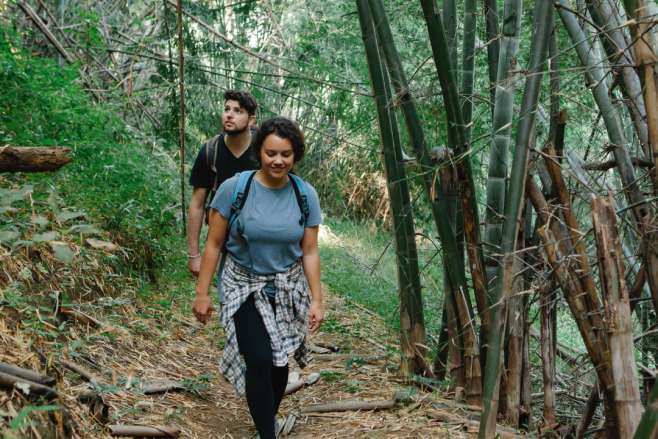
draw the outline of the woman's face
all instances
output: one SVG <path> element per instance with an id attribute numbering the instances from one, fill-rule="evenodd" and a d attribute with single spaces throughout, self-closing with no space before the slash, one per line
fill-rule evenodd
<path id="1" fill-rule="evenodd" d="M 275 134 L 270 134 L 264 140 L 261 148 L 260 155 L 262 165 L 261 169 L 270 179 L 277 180 L 286 177 L 288 173 L 292 168 L 294 161 L 294 151 L 291 143 L 288 139 L 280 137 Z"/>

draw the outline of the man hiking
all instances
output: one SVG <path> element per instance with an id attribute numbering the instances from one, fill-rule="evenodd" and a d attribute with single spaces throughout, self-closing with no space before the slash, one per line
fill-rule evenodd
<path id="1" fill-rule="evenodd" d="M 210 139 L 201 149 L 194 163 L 189 180 L 190 185 L 194 187 L 190 203 L 188 215 L 187 245 L 188 269 L 195 277 L 199 276 L 201 253 L 199 243 L 200 233 L 205 215 L 206 203 L 210 194 L 209 204 L 219 185 L 237 173 L 258 168 L 258 164 L 254 161 L 250 148 L 251 135 L 250 126 L 254 123 L 257 106 L 257 102 L 250 92 L 236 90 L 227 90 L 224 94 L 225 101 L 222 116 L 223 133 Z"/>

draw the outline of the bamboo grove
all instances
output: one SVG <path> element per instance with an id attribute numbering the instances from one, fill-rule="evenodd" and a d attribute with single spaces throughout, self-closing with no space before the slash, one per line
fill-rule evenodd
<path id="1" fill-rule="evenodd" d="M 222 1 L 110 1 L 40 0 L 8 4 L 15 29 L 35 29 L 33 40 L 39 51 L 76 66 L 91 97 L 101 103 L 114 102 L 141 129 L 152 128 L 169 146 L 157 145 L 179 156 L 183 178 L 195 153 L 185 149 L 217 128 L 217 103 L 224 88 L 250 88 L 260 102 L 262 119 L 279 113 L 295 119 L 305 130 L 309 146 L 305 176 L 316 185 L 334 212 L 349 208 L 357 187 L 372 195 L 361 203 L 379 206 L 383 195 L 388 204 L 374 215 L 390 215 L 397 267 L 402 374 L 443 382 L 470 406 L 481 407 L 480 438 L 495 438 L 497 421 L 528 432 L 556 432 L 564 424 L 573 437 L 648 438 L 658 435 L 657 385 L 658 236 L 656 226 L 658 138 L 658 7 L 644 0 L 514 0 L 416 1 L 348 0 L 335 2 L 249 1 L 226 4 Z M 441 315 L 427 315 L 425 307 L 429 299 L 417 248 L 420 229 L 428 224 L 440 247 L 440 257 L 432 261 L 444 270 L 439 295 Z M 586 352 L 574 352 L 557 340 L 561 319 L 572 321 Z M 569 418 L 562 415 L 562 398 L 577 400 L 580 413 Z M 560 369 L 565 369 L 587 397 L 570 395 Z M 427 318 L 442 322 L 438 334 L 426 333 Z M 385 193 L 372 190 L 379 171 L 385 178 Z"/>

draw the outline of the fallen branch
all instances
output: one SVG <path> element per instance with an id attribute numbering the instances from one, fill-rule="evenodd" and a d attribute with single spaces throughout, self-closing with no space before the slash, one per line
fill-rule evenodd
<path id="1" fill-rule="evenodd" d="M 316 341 L 313 343 L 317 346 L 325 348 L 335 352 L 339 351 L 340 348 L 338 346 L 331 342 L 323 341 Z"/>
<path id="2" fill-rule="evenodd" d="M 378 360 L 379 359 L 385 358 L 389 355 L 385 354 L 323 354 L 319 354 L 312 357 L 316 360 L 321 361 L 332 361 L 337 360 L 354 361 L 358 361 L 360 360 L 365 362 Z"/>
<path id="3" fill-rule="evenodd" d="M 109 425 L 108 428 L 111 435 L 114 436 L 142 437 L 151 438 L 153 437 L 158 438 L 162 437 L 167 438 L 178 438 L 181 432 L 177 429 L 172 427 L 158 426 L 140 426 L 118 425 Z"/>
<path id="4" fill-rule="evenodd" d="M 144 384 L 142 388 L 144 394 L 154 394 L 170 392 L 171 391 L 186 390 L 185 386 L 178 382 L 169 380 L 160 380 L 156 381 L 150 382 Z"/>
<path id="5" fill-rule="evenodd" d="M 0 361 L 0 372 L 10 375 L 18 377 L 35 383 L 40 384 L 51 387 L 55 384 L 56 380 L 52 377 L 40 374 L 20 367 L 11 365 Z"/>
<path id="6" fill-rule="evenodd" d="M 97 375 L 93 374 L 92 373 L 77 365 L 65 360 L 59 359 L 58 362 L 72 371 L 76 373 L 92 384 L 98 384 L 98 379 Z"/>
<path id="7" fill-rule="evenodd" d="M 95 318 L 79 311 L 71 308 L 67 306 L 60 306 L 60 312 L 66 316 L 78 321 L 84 324 L 98 328 L 104 326 L 104 324 Z"/>
<path id="8" fill-rule="evenodd" d="M 57 398 L 59 396 L 55 390 L 50 387 L 21 378 L 6 373 L 0 372 L 0 388 L 3 388 L 7 390 L 13 390 L 18 388 L 26 395 L 43 395 L 52 398 Z"/>
<path id="9" fill-rule="evenodd" d="M 308 351 L 313 353 L 322 354 L 327 354 L 331 353 L 331 350 L 312 344 L 311 343 L 308 347 Z"/>
<path id="10" fill-rule="evenodd" d="M 7 172 L 45 172 L 56 171 L 73 160 L 68 156 L 71 151 L 69 147 L 28 147 L 4 146 L 0 148 L 0 173 Z"/>
<path id="11" fill-rule="evenodd" d="M 318 413 L 365 410 L 365 411 L 376 410 L 387 410 L 393 408 L 397 402 L 397 400 L 393 399 L 392 400 L 374 401 L 346 401 L 335 403 L 311 405 L 302 409 L 301 413 L 308 413 L 313 412 Z"/>
<path id="12" fill-rule="evenodd" d="M 287 385 L 284 395 L 288 395 L 295 392 L 303 387 L 312 385 L 319 381 L 320 377 L 320 373 L 314 373 L 310 375 L 304 380 L 297 380 Z"/>

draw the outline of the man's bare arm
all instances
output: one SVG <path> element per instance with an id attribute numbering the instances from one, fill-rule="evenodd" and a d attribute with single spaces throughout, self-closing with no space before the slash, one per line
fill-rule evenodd
<path id="1" fill-rule="evenodd" d="M 201 263 L 199 239 L 205 213 L 205 201 L 207 197 L 208 189 L 204 188 L 195 187 L 191 199 L 188 213 L 187 242 L 188 266 L 189 271 L 196 277 L 198 277 Z"/>

